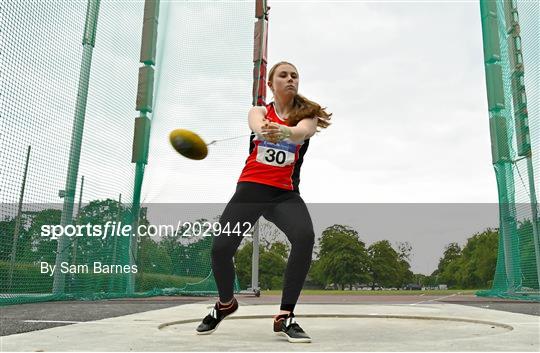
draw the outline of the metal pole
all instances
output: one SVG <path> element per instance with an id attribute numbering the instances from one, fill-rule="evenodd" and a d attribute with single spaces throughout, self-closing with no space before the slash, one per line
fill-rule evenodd
<path id="1" fill-rule="evenodd" d="M 129 263 L 131 267 L 136 265 L 137 253 L 138 253 L 137 242 L 137 231 L 139 223 L 140 211 L 140 193 L 142 185 L 144 174 L 144 169 L 145 165 L 141 162 L 137 162 L 136 167 L 133 202 L 132 207 L 132 226 L 133 232 L 130 238 L 129 249 Z M 133 294 L 135 291 L 135 274 L 131 272 L 127 282 L 127 294 Z"/>
<path id="2" fill-rule="evenodd" d="M 129 260 L 130 266 L 136 265 L 137 255 L 137 232 L 140 214 L 140 199 L 145 167 L 148 159 L 149 141 L 151 121 L 147 115 L 152 112 L 153 106 L 154 74 L 154 66 L 156 62 L 157 33 L 158 25 L 160 0 L 146 0 L 144 10 L 143 25 L 140 55 L 140 62 L 144 64 L 139 70 L 137 99 L 136 102 L 136 110 L 140 112 L 140 116 L 135 119 L 135 124 L 132 155 L 132 163 L 136 163 L 136 167 L 131 215 L 132 235 L 130 239 L 128 250 Z M 135 293 L 135 273 L 130 273 L 126 286 L 127 295 Z"/>
<path id="3" fill-rule="evenodd" d="M 515 218 L 515 210 L 514 203 L 505 196 L 500 196 L 499 205 L 500 209 L 501 237 L 502 237 L 504 258 L 507 281 L 507 287 L 508 294 L 514 294 L 516 290 L 521 284 L 521 273 L 518 259 L 514 257 L 512 252 L 513 244 L 512 239 L 517 235 L 517 224 Z M 498 177 L 498 185 L 500 182 L 500 190 L 504 191 L 507 187 L 506 179 L 505 175 L 510 168 L 506 165 L 495 166 L 496 173 Z"/>
<path id="4" fill-rule="evenodd" d="M 80 189 L 78 206 L 76 219 L 75 223 L 79 223 L 80 219 L 81 206 L 81 202 L 83 193 L 84 183 L 84 176 L 82 176 L 81 179 L 81 184 Z M 72 265 L 76 265 L 77 263 L 77 241 L 78 237 L 74 237 L 72 241 L 72 256 L 70 264 Z M 70 274 L 68 291 L 72 292 L 75 286 L 76 278 L 77 274 L 73 273 L 74 274 Z"/>
<path id="5" fill-rule="evenodd" d="M 12 285 L 13 273 L 16 257 L 17 244 L 21 221 L 22 208 L 26 183 L 29 160 L 31 150 L 31 146 L 29 144 L 27 151 L 25 166 L 19 201 L 17 214 L 13 237 L 12 251 L 11 253 L 8 289 L 11 289 Z"/>
<path id="6" fill-rule="evenodd" d="M 269 8 L 266 0 L 256 0 L 255 15 L 257 19 L 254 30 L 254 54 L 253 58 L 254 66 L 253 74 L 254 79 L 252 97 L 252 105 L 265 105 L 266 91 L 267 50 L 268 38 L 268 14 Z M 260 295 L 260 290 L 258 278 L 259 266 L 259 236 L 260 224 L 258 219 L 254 225 L 252 263 L 252 279 L 251 288 L 247 288 L 249 292 L 253 291 L 257 297 Z"/>
<path id="7" fill-rule="evenodd" d="M 118 237 L 116 236 L 115 235 L 114 240 L 112 259 L 112 266 L 116 265 L 116 257 L 117 247 Z M 116 220 L 116 224 L 120 224 L 122 208 L 121 210 L 121 205 L 122 194 L 119 194 L 118 205 L 118 210 Z M 114 284 L 116 276 L 112 275 L 110 277 L 109 287 L 109 291 L 112 291 L 114 288 Z"/>
<path id="8" fill-rule="evenodd" d="M 82 198 L 84 185 L 84 176 L 81 177 L 81 182 L 79 198 L 77 214 L 77 221 L 79 221 L 79 217 L 80 217 Z M 74 237 L 72 251 L 72 264 L 76 266 L 77 260 L 77 237 Z"/>
<path id="9" fill-rule="evenodd" d="M 69 161 L 61 220 L 61 226 L 65 226 L 72 223 L 74 200 L 79 164 L 85 117 L 90 75 L 93 49 L 95 44 L 95 39 L 100 2 L 100 0 L 88 0 L 85 27 L 82 44 L 83 44 L 83 51 L 75 113 L 70 150 Z M 61 263 L 66 260 L 67 256 L 68 238 L 59 236 L 57 245 L 56 268 L 61 268 Z M 65 289 L 65 275 L 59 271 L 55 271 L 53 286 L 53 294 L 63 294 Z"/>
<path id="10" fill-rule="evenodd" d="M 258 271 L 259 273 L 259 246 L 260 242 L 259 238 L 260 232 L 259 221 L 257 221 L 254 226 L 253 239 L 253 243 L 252 266 L 252 280 L 251 289 L 258 297 L 260 293 L 259 280 Z"/>
<path id="11" fill-rule="evenodd" d="M 254 53 L 253 57 L 254 67 L 253 73 L 254 79 L 252 97 L 252 105 L 265 105 L 266 87 L 267 54 L 268 22 L 268 14 L 269 8 L 266 0 L 256 0 L 255 16 L 257 19 L 254 30 Z"/>
<path id="12" fill-rule="evenodd" d="M 509 112 L 509 103 L 505 101 L 505 80 L 501 63 L 502 54 L 500 45 L 499 24 L 501 19 L 496 1 L 480 0 L 481 19 L 483 40 L 485 76 L 490 120 L 490 133 L 492 149 L 492 160 L 495 171 L 498 189 L 500 213 L 500 234 L 504 257 L 507 290 L 510 295 L 521 285 L 521 270 L 519 260 L 512 250 L 513 241 L 517 236 L 517 228 L 513 176 L 513 162 L 509 147 L 512 143 L 508 132 L 507 123 L 511 118 Z"/>
<path id="13" fill-rule="evenodd" d="M 77 217 L 81 216 L 80 215 L 81 209 L 82 198 L 84 185 L 84 176 L 81 177 L 81 182 L 79 198 L 78 207 Z"/>
<path id="14" fill-rule="evenodd" d="M 538 232 L 540 227 L 538 213 L 538 207 L 536 195 L 533 164 L 532 163 L 532 156 L 527 157 L 527 162 L 529 181 L 529 186 L 531 202 L 532 221 L 533 235 L 533 239 L 535 252 L 537 277 L 538 287 L 540 290 L 540 240 Z"/>

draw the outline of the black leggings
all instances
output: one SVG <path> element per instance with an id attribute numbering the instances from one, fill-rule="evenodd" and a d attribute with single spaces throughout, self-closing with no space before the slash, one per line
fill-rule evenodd
<path id="1" fill-rule="evenodd" d="M 252 226 L 261 215 L 276 225 L 287 237 L 291 244 L 291 250 L 284 276 L 284 284 L 281 303 L 281 310 L 293 311 L 298 299 L 310 266 L 314 241 L 314 232 L 312 222 L 306 206 L 299 193 L 261 184 L 248 182 L 239 182 L 236 191 L 219 220 L 223 230 L 228 222 L 231 231 L 236 223 L 241 225 L 248 221 Z M 233 297 L 234 271 L 233 257 L 236 251 L 244 237 L 233 234 L 222 233 L 218 236 L 213 237 L 212 256 L 212 268 L 219 293 L 219 297 L 222 302 L 230 301 Z"/>

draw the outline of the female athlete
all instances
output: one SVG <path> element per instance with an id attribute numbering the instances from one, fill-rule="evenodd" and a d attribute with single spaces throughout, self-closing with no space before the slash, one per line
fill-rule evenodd
<path id="1" fill-rule="evenodd" d="M 311 264 L 314 241 L 314 232 L 312 222 L 306 206 L 299 193 L 300 169 L 311 138 L 317 131 L 317 127 L 324 128 L 328 127 L 331 114 L 319 105 L 298 94 L 299 76 L 295 66 L 287 62 L 279 62 L 272 67 L 269 73 L 268 85 L 274 95 L 274 101 L 264 106 L 256 106 L 251 108 L 248 115 L 249 128 L 252 130 L 249 155 L 239 179 L 235 193 L 225 209 L 220 219 L 221 226 L 230 228 L 247 223 L 253 225 L 261 215 L 276 225 L 287 237 L 291 244 L 291 249 L 284 277 L 284 284 L 279 315 L 274 316 L 274 333 L 286 336 L 289 342 L 311 342 L 311 338 L 301 328 L 294 318 L 294 310 L 306 277 Z M 197 328 L 197 334 L 209 334 L 215 331 L 222 320 L 237 310 L 239 304 L 233 294 L 234 274 L 233 256 L 244 237 L 222 233 L 213 238 L 212 255 L 212 267 L 219 294 L 219 299 L 212 310 Z"/>

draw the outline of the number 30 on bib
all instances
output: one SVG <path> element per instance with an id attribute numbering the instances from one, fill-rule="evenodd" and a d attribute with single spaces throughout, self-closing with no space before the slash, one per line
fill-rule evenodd
<path id="1" fill-rule="evenodd" d="M 257 161 L 264 164 L 280 167 L 286 166 L 291 164 L 295 161 L 296 149 L 296 145 L 284 142 L 281 142 L 277 144 L 274 144 L 267 141 L 261 141 L 258 147 Z"/>

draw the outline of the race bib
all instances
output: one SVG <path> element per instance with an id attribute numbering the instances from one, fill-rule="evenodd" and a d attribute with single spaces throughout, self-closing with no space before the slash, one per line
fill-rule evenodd
<path id="1" fill-rule="evenodd" d="M 258 151 L 256 160 L 261 163 L 265 164 L 279 167 L 283 167 L 294 163 L 295 159 L 296 149 L 296 145 L 282 141 L 275 144 L 268 141 L 261 141 L 258 146 Z"/>

